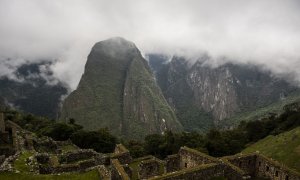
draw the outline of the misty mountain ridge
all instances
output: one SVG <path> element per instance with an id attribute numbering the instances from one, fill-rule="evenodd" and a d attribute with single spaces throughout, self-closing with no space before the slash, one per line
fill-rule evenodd
<path id="1" fill-rule="evenodd" d="M 173 56 L 171 61 L 166 56 L 154 54 L 155 55 L 148 55 L 150 65 L 155 73 L 157 82 L 161 88 L 168 103 L 174 108 L 178 118 L 186 130 L 206 131 L 211 128 L 216 126 L 221 127 L 224 122 L 238 114 L 245 112 L 250 112 L 269 105 L 276 102 L 283 100 L 290 95 L 299 92 L 299 88 L 282 78 L 275 77 L 269 72 L 261 70 L 258 66 L 252 65 L 243 65 L 228 63 L 213 68 L 206 63 L 208 56 L 204 56 L 193 63 L 183 57 Z"/>
<path id="2" fill-rule="evenodd" d="M 24 64 L 18 67 L 14 73 L 8 77 L 4 76 L 0 78 L 0 97 L 2 106 L 7 106 L 27 112 L 35 114 L 41 116 L 45 116 L 49 118 L 56 119 L 60 110 L 60 104 L 63 96 L 65 96 L 68 92 L 67 85 L 61 82 L 53 76 L 53 73 L 50 68 L 52 62 L 48 61 L 43 61 L 39 63 Z"/>
<path id="3" fill-rule="evenodd" d="M 62 115 L 60 115 L 62 98 L 68 96 L 68 90 L 67 86 L 54 77 L 50 67 L 52 65 L 50 61 L 22 65 L 15 71 L 13 78 L 1 77 L 0 82 L 0 104 L 8 105 L 27 112 L 56 119 L 60 117 L 66 122 L 69 118 L 74 118 L 89 129 L 96 129 L 102 127 L 108 127 L 115 134 L 122 136 L 133 136 L 133 134 L 146 134 L 155 132 L 160 133 L 167 129 L 171 129 L 172 125 L 165 126 L 163 121 L 168 121 L 163 115 L 176 125 L 172 127 L 179 130 L 183 126 L 184 130 L 205 132 L 213 127 L 226 128 L 237 125 L 240 120 L 236 120 L 237 115 L 241 116 L 245 112 L 254 112 L 258 109 L 280 102 L 291 95 L 299 92 L 299 88 L 283 78 L 278 77 L 256 65 L 227 63 L 214 67 L 209 64 L 211 58 L 207 55 L 200 56 L 196 61 L 180 56 L 168 56 L 161 54 L 146 54 L 147 62 L 142 56 L 139 50 L 134 43 L 118 37 L 96 43 L 92 49 L 85 67 L 85 72 L 82 77 L 77 89 L 69 95 L 62 110 Z M 155 122 L 148 132 L 143 131 L 147 120 Z M 236 122 L 232 123 L 231 119 L 235 119 Z M 146 112 L 147 118 L 142 114 Z"/>

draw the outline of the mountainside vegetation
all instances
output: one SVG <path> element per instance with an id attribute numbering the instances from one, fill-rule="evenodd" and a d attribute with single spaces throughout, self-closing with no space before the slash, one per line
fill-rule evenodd
<path id="1" fill-rule="evenodd" d="M 65 141 L 70 139 L 74 144 L 81 148 L 89 148 L 93 149 L 98 152 L 105 153 L 109 153 L 113 152 L 116 143 L 118 143 L 118 139 L 115 136 L 111 135 L 108 129 L 102 129 L 100 128 L 94 131 L 85 131 L 82 126 L 78 125 L 74 119 L 70 119 L 68 123 L 57 122 L 44 117 L 37 116 L 30 114 L 20 112 L 13 110 L 7 109 L 4 110 L 5 114 L 5 119 L 15 122 L 23 128 L 29 131 L 34 133 L 38 137 L 46 136 L 50 137 L 55 140 L 60 141 Z"/>
<path id="2" fill-rule="evenodd" d="M 167 132 L 163 135 L 156 134 L 147 136 L 144 142 L 140 142 L 132 141 L 125 143 L 131 151 L 136 153 L 132 155 L 140 156 L 146 154 L 151 154 L 162 158 L 168 155 L 176 153 L 181 146 L 187 146 L 198 150 L 213 156 L 218 157 L 236 154 L 240 152 L 251 144 L 252 144 L 270 135 L 274 136 L 291 130 L 300 126 L 300 103 L 293 103 L 285 106 L 282 114 L 278 115 L 271 115 L 267 118 L 260 120 L 246 122 L 244 121 L 237 127 L 230 130 L 221 130 L 213 129 L 204 135 L 196 132 L 188 133 L 185 132 L 181 133 L 177 133 Z"/>
<path id="3" fill-rule="evenodd" d="M 266 156 L 274 159 L 300 172 L 300 127 L 298 127 L 294 129 L 277 135 L 270 135 L 263 139 L 251 145 L 241 152 L 245 153 L 258 152 Z"/>
<path id="4" fill-rule="evenodd" d="M 80 148 L 91 148 L 99 152 L 108 153 L 112 152 L 116 143 L 122 142 L 129 150 L 134 158 L 149 155 L 153 155 L 159 158 L 164 158 L 168 155 L 177 153 L 180 147 L 187 146 L 216 157 L 231 155 L 242 152 L 250 152 L 259 151 L 267 156 L 271 157 L 292 168 L 298 170 L 298 160 L 296 160 L 299 155 L 299 145 L 300 109 L 300 103 L 296 102 L 284 106 L 282 113 L 277 115 L 273 114 L 263 119 L 254 121 L 242 121 L 239 126 L 230 130 L 222 130 L 212 129 L 205 134 L 201 134 L 197 132 L 184 132 L 178 133 L 170 131 L 165 131 L 164 134 L 155 134 L 147 135 L 143 141 L 132 139 L 120 139 L 110 134 L 109 129 L 100 129 L 93 131 L 85 131 L 81 126 L 76 124 L 76 120 L 70 119 L 68 123 L 58 123 L 48 119 L 18 112 L 13 110 L 6 110 L 6 119 L 14 122 L 18 124 L 22 127 L 34 133 L 38 136 L 47 136 L 51 137 L 55 140 L 65 140 L 69 139 Z"/>
<path id="5" fill-rule="evenodd" d="M 173 111 L 168 104 L 158 86 L 157 86 L 151 71 L 146 61 L 133 43 L 121 38 L 112 38 L 95 44 L 89 56 L 85 67 L 85 71 L 76 90 L 69 95 L 64 102 L 61 115 L 61 119 L 66 122 L 71 118 L 76 119 L 76 122 L 88 130 L 94 130 L 100 128 L 107 128 L 116 136 L 133 139 L 141 139 L 148 134 L 158 133 L 162 133 L 166 130 L 178 131 L 182 130 L 182 126 L 178 121 Z"/>

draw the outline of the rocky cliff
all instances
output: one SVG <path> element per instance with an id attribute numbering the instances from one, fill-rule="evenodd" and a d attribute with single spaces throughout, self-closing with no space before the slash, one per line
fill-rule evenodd
<path id="1" fill-rule="evenodd" d="M 166 130 L 178 131 L 182 129 L 181 125 L 178 121 L 173 111 L 168 104 L 163 95 L 160 89 L 156 84 L 154 77 L 147 63 L 139 51 L 133 43 L 121 38 L 112 38 L 95 44 L 90 53 L 85 67 L 85 71 L 76 90 L 67 97 L 63 104 L 61 119 L 66 121 L 70 118 L 74 118 L 77 123 L 90 130 L 95 130 L 106 127 L 110 129 L 113 134 L 129 138 L 139 139 L 148 134 L 155 133 L 162 133 Z"/>
<path id="2" fill-rule="evenodd" d="M 249 111 L 253 111 L 260 107 L 266 106 L 277 101 L 279 101 L 295 91 L 299 91 L 299 89 L 282 79 L 274 77 L 271 73 L 260 70 L 258 67 L 250 65 L 241 65 L 227 64 L 214 68 L 210 67 L 205 63 L 208 57 L 203 57 L 194 63 L 190 63 L 184 58 L 174 56 L 169 62 L 167 57 L 156 55 L 149 55 L 149 62 L 155 73 L 158 83 L 162 89 L 164 94 L 170 105 L 176 109 L 176 113 L 178 118 L 187 130 L 197 130 L 204 131 L 212 127 L 217 125 L 222 121 L 242 112 Z"/>

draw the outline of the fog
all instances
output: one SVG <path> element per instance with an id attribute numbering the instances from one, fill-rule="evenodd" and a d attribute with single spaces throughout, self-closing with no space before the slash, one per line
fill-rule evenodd
<path id="1" fill-rule="evenodd" d="M 287 75 L 300 83 L 300 0 L 253 0 L 249 1 L 237 0 L 166 0 L 162 1 L 156 0 L 112 0 L 108 1 L 100 0 L 28 0 L 24 1 L 18 0 L 0 0 L 0 76 L 7 76 L 14 79 L 13 73 L 17 67 L 25 63 L 39 62 L 44 60 L 53 61 L 51 67 L 55 77 L 69 85 L 71 89 L 75 89 L 84 70 L 84 66 L 92 46 L 97 42 L 115 36 L 121 36 L 135 43 L 143 54 L 152 53 L 159 53 L 171 55 L 175 54 L 184 56 L 194 61 L 201 53 L 205 53 L 212 57 L 210 61 L 211 65 L 217 66 L 228 61 L 236 63 L 256 64 L 278 75 Z"/>

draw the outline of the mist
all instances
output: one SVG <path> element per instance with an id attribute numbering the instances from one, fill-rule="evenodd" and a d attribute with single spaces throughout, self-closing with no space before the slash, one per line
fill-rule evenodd
<path id="1" fill-rule="evenodd" d="M 13 72 L 24 63 L 40 62 L 44 60 L 52 61 L 51 69 L 57 79 L 68 84 L 71 89 L 75 89 L 84 70 L 84 66 L 92 46 L 97 42 L 111 37 L 120 36 L 135 43 L 143 54 L 152 53 L 160 53 L 170 55 L 179 55 L 184 56 L 193 61 L 202 53 L 208 54 L 211 58 L 209 63 L 214 66 L 229 62 L 247 64 L 255 64 L 280 76 L 290 76 L 295 82 L 300 83 L 300 0 L 254 0 L 250 1 L 232 0 L 166 0 L 162 1 L 156 0 L 141 0 L 137 1 L 129 0 L 112 0 L 108 1 L 100 0 L 42 0 L 0 0 L 0 76 L 7 76 L 13 78 Z"/>

